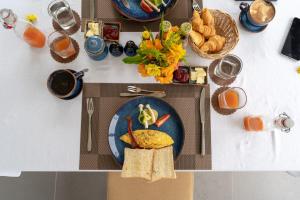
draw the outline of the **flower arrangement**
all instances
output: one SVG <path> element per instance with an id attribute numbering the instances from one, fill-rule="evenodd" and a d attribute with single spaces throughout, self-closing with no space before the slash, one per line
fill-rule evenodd
<path id="1" fill-rule="evenodd" d="M 191 28 L 191 23 L 183 23 L 180 28 L 177 26 L 172 26 L 170 22 L 162 19 L 159 32 L 155 38 L 154 37 L 152 32 L 146 29 L 142 34 L 142 40 L 137 51 L 137 55 L 132 57 L 127 57 L 122 61 L 127 64 L 138 64 L 138 72 L 144 77 L 151 76 L 155 77 L 156 81 L 165 84 L 172 83 L 174 70 L 178 70 L 177 69 L 180 62 L 185 60 L 186 51 L 183 46 L 183 42 L 182 38 L 187 35 Z"/>

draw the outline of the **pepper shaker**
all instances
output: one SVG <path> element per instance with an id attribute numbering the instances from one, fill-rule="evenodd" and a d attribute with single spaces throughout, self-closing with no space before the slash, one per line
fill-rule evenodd
<path id="1" fill-rule="evenodd" d="M 128 41 L 125 46 L 124 51 L 127 56 L 131 57 L 136 55 L 137 53 L 138 46 L 132 41 Z"/>
<path id="2" fill-rule="evenodd" d="M 112 56 L 113 55 L 114 57 L 118 57 L 122 55 L 124 50 L 123 51 L 123 46 L 117 42 L 114 42 L 110 44 L 109 49 L 109 50 Z"/>

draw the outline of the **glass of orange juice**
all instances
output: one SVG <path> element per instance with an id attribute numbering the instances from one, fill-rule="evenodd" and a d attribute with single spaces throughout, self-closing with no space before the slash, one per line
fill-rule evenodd
<path id="1" fill-rule="evenodd" d="M 247 101 L 247 96 L 245 92 L 242 88 L 236 87 L 233 87 L 229 88 L 220 94 L 219 93 L 218 99 L 219 107 L 222 109 L 227 109 L 234 110 L 243 108 L 246 105 Z"/>
<path id="2" fill-rule="evenodd" d="M 52 32 L 48 37 L 48 45 L 51 50 L 56 54 L 61 57 L 65 59 L 68 58 L 76 53 L 76 51 L 73 45 L 71 38 L 67 35 L 61 32 L 55 31 L 56 32 Z"/>

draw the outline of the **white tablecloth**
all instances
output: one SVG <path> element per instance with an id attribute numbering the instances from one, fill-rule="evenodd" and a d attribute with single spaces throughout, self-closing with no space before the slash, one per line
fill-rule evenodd
<path id="1" fill-rule="evenodd" d="M 71 68 L 77 70 L 84 68 L 90 68 L 84 79 L 87 82 L 155 82 L 150 78 L 146 79 L 139 76 L 135 66 L 122 64 L 121 59 L 110 56 L 105 61 L 97 62 L 90 60 L 86 55 L 83 49 L 83 33 L 77 33 L 73 36 L 80 43 L 81 51 L 78 58 L 72 63 L 64 65 L 56 62 L 51 58 L 47 47 L 43 49 L 32 49 L 16 37 L 13 32 L 0 28 L 0 64 L 1 68 L 0 91 L 0 175 L 7 175 L 23 171 L 69 171 L 78 170 L 79 166 L 81 103 L 81 97 L 68 101 L 63 101 L 54 97 L 47 91 L 46 82 L 48 76 L 52 71 L 62 68 Z M 233 115 L 225 117 L 218 114 L 212 110 L 212 146 L 213 170 L 295 170 L 300 169 L 300 136 L 299 132 L 300 116 L 296 111 L 300 111 L 300 76 L 294 71 L 299 63 L 284 57 L 279 53 L 293 17 L 299 15 L 298 9 L 300 2 L 291 0 L 280 1 L 276 3 L 277 11 L 276 18 L 263 33 L 254 34 L 244 31 L 239 24 L 240 34 L 240 41 L 233 53 L 243 58 L 244 66 L 242 73 L 233 85 L 243 87 L 246 91 L 249 98 L 247 106 Z M 271 133 L 246 134 L 242 127 L 242 118 L 248 114 L 261 114 L 273 117 L 283 111 L 287 112 L 295 119 L 296 125 L 290 134 L 276 134 L 278 141 L 277 149 L 275 152 Z M 0 7 L 12 8 L 21 17 L 32 12 L 39 16 L 38 27 L 48 35 L 52 31 L 51 20 L 47 13 L 47 6 L 50 1 L 32 0 L 6 1 L 1 0 Z M 231 0 L 209 0 L 204 2 L 205 6 L 221 9 L 229 13 L 238 21 L 239 11 L 238 4 Z M 211 62 L 198 57 L 189 48 L 187 61 L 195 65 L 207 65 Z M 121 33 L 121 43 L 123 44 L 130 39 L 138 42 L 140 37 L 139 33 Z M 70 0 L 71 7 L 80 13 L 80 0 Z M 218 87 L 211 83 L 211 94 Z"/>

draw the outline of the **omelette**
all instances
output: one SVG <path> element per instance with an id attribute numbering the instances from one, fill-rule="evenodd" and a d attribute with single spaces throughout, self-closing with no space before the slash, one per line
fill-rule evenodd
<path id="1" fill-rule="evenodd" d="M 139 147 L 147 149 L 158 149 L 166 147 L 172 145 L 174 142 L 172 138 L 167 134 L 163 132 L 155 130 L 135 130 L 137 131 L 133 131 L 133 135 Z M 120 140 L 128 144 L 131 144 L 131 139 L 128 133 L 126 133 L 120 137 Z"/>

